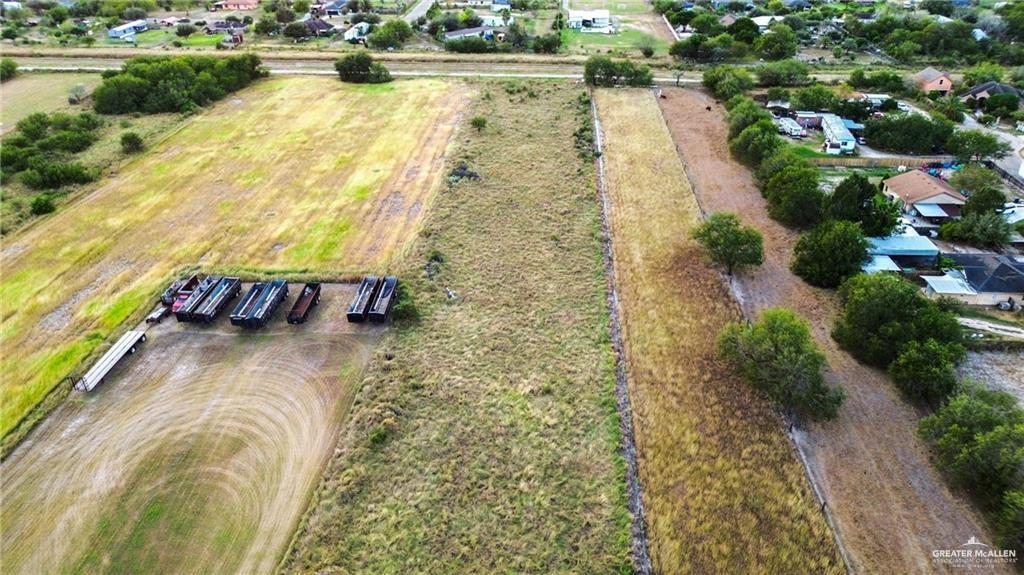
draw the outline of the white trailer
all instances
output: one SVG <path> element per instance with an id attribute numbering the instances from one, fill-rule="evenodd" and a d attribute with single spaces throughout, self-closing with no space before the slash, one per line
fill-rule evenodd
<path id="1" fill-rule="evenodd" d="M 146 341 L 145 331 L 129 331 L 122 336 L 86 373 L 73 387 L 78 390 L 87 392 L 92 390 L 102 382 L 111 369 L 126 355 L 134 354 L 139 343 Z"/>
<path id="2" fill-rule="evenodd" d="M 793 119 L 788 117 L 784 117 L 777 120 L 778 129 L 780 133 L 787 135 L 793 138 L 801 138 L 807 135 L 806 129 Z"/>

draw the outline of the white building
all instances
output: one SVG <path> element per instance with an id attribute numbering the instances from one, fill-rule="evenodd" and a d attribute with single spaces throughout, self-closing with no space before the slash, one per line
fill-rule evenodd
<path id="1" fill-rule="evenodd" d="M 370 24 L 366 22 L 359 22 L 359 23 L 352 25 L 349 29 L 345 31 L 343 36 L 345 41 L 352 43 L 354 43 L 365 37 L 370 28 Z"/>
<path id="2" fill-rule="evenodd" d="M 832 114 L 823 114 L 821 118 L 821 124 L 823 132 L 825 136 L 825 152 L 832 155 L 849 154 L 853 154 L 856 149 L 856 140 L 845 124 L 839 116 Z"/>
<path id="3" fill-rule="evenodd" d="M 570 10 L 568 14 L 568 27 L 571 29 L 580 30 L 586 32 L 595 32 L 610 33 L 614 31 L 609 10 Z"/>

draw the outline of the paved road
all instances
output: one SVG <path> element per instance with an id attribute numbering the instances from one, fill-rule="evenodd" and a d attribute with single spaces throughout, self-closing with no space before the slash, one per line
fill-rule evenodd
<path id="1" fill-rule="evenodd" d="M 434 4 L 435 0 L 420 0 L 403 18 L 407 23 L 412 24 L 421 16 L 425 16 L 430 7 Z"/>

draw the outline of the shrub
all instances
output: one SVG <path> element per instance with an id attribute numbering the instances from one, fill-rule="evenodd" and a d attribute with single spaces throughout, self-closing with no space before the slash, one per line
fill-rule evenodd
<path id="1" fill-rule="evenodd" d="M 372 56 L 364 50 L 345 56 L 335 62 L 335 67 L 341 81 L 351 83 L 383 83 L 390 82 L 392 78 L 389 71 L 381 64 L 373 61 Z"/>
<path id="2" fill-rule="evenodd" d="M 727 274 L 732 275 L 735 270 L 763 264 L 763 242 L 761 234 L 755 229 L 747 226 L 742 226 L 738 217 L 731 213 L 714 213 L 707 220 L 692 231 L 692 237 L 701 244 L 714 263 L 726 266 Z"/>
<path id="3" fill-rule="evenodd" d="M 445 50 L 456 53 L 487 53 L 497 50 L 496 44 L 479 37 L 468 37 L 464 38 L 451 40 L 445 42 Z"/>
<path id="4" fill-rule="evenodd" d="M 412 29 L 408 23 L 400 19 L 387 21 L 383 24 L 367 37 L 367 43 L 370 47 L 379 49 L 394 48 L 398 48 L 413 35 Z"/>
<path id="5" fill-rule="evenodd" d="M 477 132 L 481 132 L 485 128 L 487 124 L 487 119 L 481 116 L 476 116 L 471 119 L 471 126 L 477 130 Z"/>
<path id="6" fill-rule="evenodd" d="M 32 199 L 30 206 L 30 213 L 37 216 L 52 213 L 56 209 L 52 199 L 48 194 L 39 194 Z"/>
<path id="7" fill-rule="evenodd" d="M 584 69 L 584 79 L 588 85 L 600 87 L 609 87 L 619 85 L 642 87 L 650 86 L 653 80 L 653 76 L 649 67 L 645 65 L 638 65 L 628 60 L 621 60 L 617 61 L 601 56 L 592 56 L 586 61 Z"/>
<path id="8" fill-rule="evenodd" d="M 36 145 L 40 150 L 47 151 L 59 151 L 73 153 L 79 152 L 84 150 L 91 146 L 96 140 L 96 136 L 91 132 L 76 130 L 62 130 L 56 132 L 49 136 L 38 141 Z"/>
<path id="9" fill-rule="evenodd" d="M 797 86 L 807 83 L 809 79 L 807 65 L 794 60 L 787 60 L 771 63 L 767 63 L 757 68 L 756 73 L 758 77 L 758 83 L 762 86 L 768 87 L 775 86 Z"/>
<path id="10" fill-rule="evenodd" d="M 1010 116 L 1017 111 L 1019 104 L 1019 99 L 1017 94 L 995 94 L 986 99 L 984 106 L 985 113 L 997 116 Z"/>
<path id="11" fill-rule="evenodd" d="M 140 135 L 134 132 L 126 132 L 121 135 L 120 140 L 122 151 L 127 154 L 134 154 L 144 150 L 144 143 Z"/>
<path id="12" fill-rule="evenodd" d="M 993 212 L 987 213 L 976 213 L 970 214 L 957 221 L 948 222 L 942 225 L 939 230 L 940 236 L 947 241 L 962 242 L 981 248 L 998 248 L 1004 246 L 1009 242 L 1012 231 L 1012 227 L 1000 214 Z"/>
<path id="13" fill-rule="evenodd" d="M 794 256 L 791 266 L 792 271 L 808 283 L 819 287 L 836 288 L 847 278 L 861 272 L 861 267 L 869 258 L 867 251 L 868 244 L 858 224 L 840 220 L 825 222 L 799 238 L 794 249 Z"/>
<path id="14" fill-rule="evenodd" d="M 726 325 L 718 338 L 719 353 L 737 369 L 747 384 L 766 393 L 771 399 L 791 412 L 817 419 L 831 419 L 835 417 L 844 398 L 842 389 L 830 389 L 825 383 L 822 371 L 826 364 L 824 355 L 813 342 L 807 322 L 797 317 L 791 310 L 775 308 L 764 310 L 759 321 L 751 325 L 732 323 Z"/>
<path id="15" fill-rule="evenodd" d="M 893 381 L 904 393 L 913 398 L 923 400 L 934 406 L 938 405 L 957 390 L 958 384 L 954 371 L 956 366 L 965 356 L 964 347 L 957 343 L 940 343 L 930 338 L 923 341 L 910 341 L 888 367 L 889 374 Z"/>
<path id="16" fill-rule="evenodd" d="M 770 179 L 764 188 L 767 197 L 769 216 L 787 226 L 795 228 L 805 228 L 813 226 L 820 221 L 824 196 L 818 187 L 819 177 L 819 170 L 811 166 L 797 165 L 783 168 Z"/>
<path id="17" fill-rule="evenodd" d="M 175 32 L 177 36 L 186 38 L 191 35 L 196 33 L 198 30 L 194 25 L 190 24 L 178 24 L 176 28 Z"/>
<path id="18" fill-rule="evenodd" d="M 703 85 L 710 90 L 715 97 L 726 100 L 753 88 L 754 82 L 748 71 L 742 68 L 731 66 L 720 65 L 708 69 L 703 73 L 702 80 Z"/>
<path id="19" fill-rule="evenodd" d="M 9 80 L 16 77 L 18 65 L 13 59 L 7 58 L 2 58 L 0 61 L 0 82 Z"/>
<path id="20" fill-rule="evenodd" d="M 750 167 L 757 167 L 763 159 L 770 156 L 784 146 L 784 142 L 779 138 L 775 124 L 768 120 L 761 120 L 743 130 L 737 137 L 730 141 L 730 152 L 741 162 Z"/>
<path id="21" fill-rule="evenodd" d="M 553 33 L 551 34 L 537 36 L 532 40 L 531 45 L 533 51 L 537 53 L 552 54 L 557 53 L 561 46 L 561 35 L 557 33 Z"/>
<path id="22" fill-rule="evenodd" d="M 921 341 L 932 339 L 941 344 L 962 343 L 962 329 L 955 316 L 935 302 L 924 297 L 916 285 L 898 276 L 887 274 L 858 274 L 845 281 L 838 291 L 842 310 L 835 322 L 832 334 L 834 339 L 860 361 L 879 367 L 887 367 L 911 341 Z"/>
<path id="23" fill-rule="evenodd" d="M 88 183 L 97 177 L 96 173 L 75 162 L 67 162 L 35 157 L 29 163 L 30 168 L 20 173 L 21 180 L 28 186 L 34 189 L 55 189 L 66 185 Z"/>
<path id="24" fill-rule="evenodd" d="M 414 295 L 411 289 L 406 282 L 398 282 L 396 290 L 396 301 L 392 310 L 392 319 L 401 322 L 414 322 L 419 320 L 420 314 L 416 304 Z"/>

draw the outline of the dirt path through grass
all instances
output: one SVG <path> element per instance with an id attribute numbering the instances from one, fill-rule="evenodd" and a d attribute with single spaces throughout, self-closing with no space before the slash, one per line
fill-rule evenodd
<path id="1" fill-rule="evenodd" d="M 816 505 L 801 466 L 777 416 L 718 360 L 714 347 L 715 335 L 726 322 L 740 318 L 740 311 L 719 274 L 705 264 L 697 245 L 689 237 L 690 230 L 700 222 L 700 211 L 655 100 L 649 90 L 598 91 L 598 110 L 604 127 L 608 193 L 610 197 L 615 269 L 620 296 L 621 314 L 652 561 L 656 573 L 838 573 L 843 570 L 832 535 Z"/>
<path id="2" fill-rule="evenodd" d="M 813 476 L 821 486 L 843 542 L 851 555 L 856 573 L 911 573 L 943 571 L 931 561 L 931 550 L 957 548 L 973 535 L 985 540 L 988 532 L 977 515 L 961 498 L 953 495 L 928 459 L 928 452 L 914 434 L 919 414 L 902 399 L 883 372 L 863 366 L 837 347 L 829 334 L 837 305 L 831 292 L 810 287 L 789 271 L 789 261 L 797 235 L 769 218 L 763 200 L 749 171 L 731 159 L 727 145 L 727 128 L 722 107 L 700 92 L 673 89 L 659 102 L 704 210 L 734 212 L 764 234 L 766 262 L 761 268 L 740 278 L 744 310 L 749 317 L 769 306 L 789 307 L 812 322 L 813 335 L 828 356 L 830 381 L 841 382 L 849 395 L 836 422 L 817 424 L 797 436 L 808 454 Z"/>

